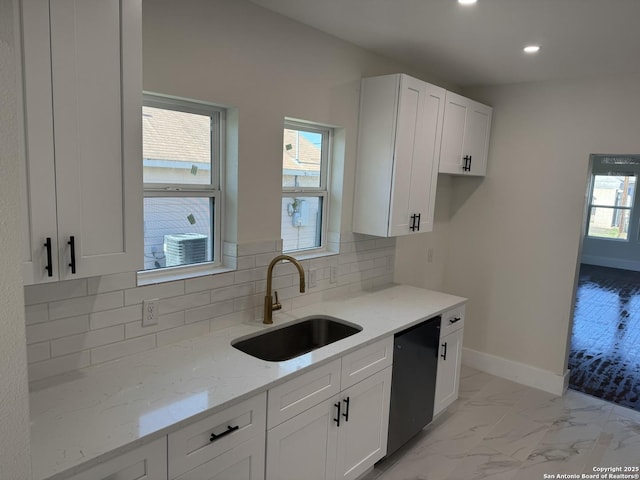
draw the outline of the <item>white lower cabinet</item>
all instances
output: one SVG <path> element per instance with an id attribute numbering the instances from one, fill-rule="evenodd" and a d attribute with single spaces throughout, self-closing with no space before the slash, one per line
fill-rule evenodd
<path id="1" fill-rule="evenodd" d="M 386 454 L 391 376 L 391 366 L 386 367 L 343 391 L 267 431 L 267 456 L 266 479 L 271 480 L 329 480 L 340 479 L 351 480 L 357 478 Z"/>
<path id="2" fill-rule="evenodd" d="M 154 480 L 167 478 L 167 446 L 166 437 L 163 437 L 148 444 L 144 445 L 75 475 L 68 477 L 68 480 Z"/>
<path id="3" fill-rule="evenodd" d="M 459 388 L 463 337 L 464 317 L 465 307 L 462 306 L 444 313 L 442 317 L 436 387 L 434 405 L 434 417 L 451 404 L 458 398 Z"/>

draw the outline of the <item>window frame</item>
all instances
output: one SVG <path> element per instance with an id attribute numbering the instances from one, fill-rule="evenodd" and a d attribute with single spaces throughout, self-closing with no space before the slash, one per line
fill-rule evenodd
<path id="1" fill-rule="evenodd" d="M 638 185 L 639 176 L 635 173 L 623 169 L 619 170 L 611 169 L 598 169 L 594 167 L 591 177 L 587 207 L 587 215 L 585 225 L 585 238 L 600 240 L 620 242 L 632 242 L 632 227 L 631 223 L 633 216 L 633 210 L 636 205 L 636 189 Z M 636 180 L 630 206 L 616 205 L 606 205 L 594 203 L 594 197 L 596 178 L 598 176 L 622 176 L 635 177 Z M 629 224 L 627 234 L 627 238 L 619 238 L 602 236 L 590 235 L 589 232 L 592 217 L 596 208 L 608 209 L 620 211 L 624 210 L 628 211 L 628 218 Z"/>
<path id="2" fill-rule="evenodd" d="M 189 197 L 208 198 L 213 201 L 212 218 L 211 252 L 213 260 L 194 264 L 156 268 L 137 272 L 139 285 L 171 280 L 179 278 L 189 278 L 213 273 L 217 269 L 223 268 L 223 226 L 224 202 L 223 181 L 225 173 L 223 160 L 226 154 L 226 109 L 221 107 L 203 102 L 143 92 L 143 106 L 151 107 L 209 116 L 211 120 L 211 165 L 210 170 L 211 176 L 209 184 L 159 183 L 143 183 L 143 198 Z"/>
<path id="3" fill-rule="evenodd" d="M 304 131 L 322 135 L 319 187 L 288 187 L 282 186 L 282 193 L 281 198 L 313 197 L 317 197 L 321 198 L 321 219 L 320 246 L 290 250 L 284 250 L 283 244 L 283 253 L 295 256 L 310 256 L 327 252 L 328 238 L 328 221 L 330 208 L 329 201 L 330 193 L 329 189 L 330 177 L 330 166 L 334 132 L 332 127 L 305 121 L 285 118 L 283 129 L 283 140 L 282 145 L 284 149 L 284 129 Z M 282 226 L 282 218 L 280 220 Z M 284 169 L 282 173 L 284 176 Z"/>

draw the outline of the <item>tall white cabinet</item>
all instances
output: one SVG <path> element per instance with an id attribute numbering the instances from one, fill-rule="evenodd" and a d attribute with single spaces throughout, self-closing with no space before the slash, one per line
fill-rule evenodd
<path id="1" fill-rule="evenodd" d="M 27 284 L 69 279 L 139 269 L 142 265 L 142 226 L 141 103 L 142 85 L 141 0 L 22 0 L 25 157 L 23 204 L 28 208 L 24 228 L 24 280 Z"/>
<path id="2" fill-rule="evenodd" d="M 492 112 L 492 108 L 447 90 L 445 100 L 444 121 L 440 154 L 440 161 L 439 172 L 444 173 L 466 175 L 484 176 L 486 172 L 488 150 Z"/>
<path id="3" fill-rule="evenodd" d="M 353 228 L 354 232 L 386 237 L 429 231 L 433 230 L 433 222 L 439 155 L 443 121 L 445 90 L 404 74 L 394 74 L 363 79 L 361 84 L 357 164 Z"/>

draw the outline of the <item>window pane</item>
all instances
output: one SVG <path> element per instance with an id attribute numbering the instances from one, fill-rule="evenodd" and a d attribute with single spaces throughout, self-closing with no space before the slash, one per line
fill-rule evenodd
<path id="1" fill-rule="evenodd" d="M 321 247 L 322 221 L 322 197 L 283 197 L 282 201 L 281 224 L 281 233 L 283 240 L 283 251 L 288 251 L 317 248 Z"/>
<path id="2" fill-rule="evenodd" d="M 143 106 L 143 175 L 145 183 L 190 184 L 202 185 L 212 183 L 211 158 L 211 116 L 147 106 Z"/>
<path id="3" fill-rule="evenodd" d="M 633 204 L 633 200 L 635 192 L 636 180 L 636 176 L 624 175 L 595 175 L 594 181 L 594 185 L 591 202 L 593 205 L 604 206 L 622 206 L 631 207 Z"/>
<path id="4" fill-rule="evenodd" d="M 593 207 L 592 206 L 587 235 L 593 237 L 619 239 L 628 239 L 628 231 L 630 214 L 630 210 L 626 209 L 605 207 Z"/>
<path id="5" fill-rule="evenodd" d="M 321 185 L 320 177 L 322 152 L 322 141 L 323 135 L 319 133 L 284 128 L 284 134 L 283 157 L 283 187 L 306 187 L 319 188 Z"/>
<path id="6" fill-rule="evenodd" d="M 145 270 L 212 261 L 213 198 L 191 197 L 146 197 L 144 201 L 144 242 Z"/>

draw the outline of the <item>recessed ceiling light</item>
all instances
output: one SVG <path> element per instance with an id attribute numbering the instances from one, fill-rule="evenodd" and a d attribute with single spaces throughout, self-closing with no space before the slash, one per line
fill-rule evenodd
<path id="1" fill-rule="evenodd" d="M 458 0 L 458 3 L 462 5 L 471 5 L 476 3 L 478 1 L 476 0 Z"/>
<path id="2" fill-rule="evenodd" d="M 540 46 L 538 45 L 528 45 L 523 48 L 524 52 L 529 53 L 536 53 L 540 50 Z"/>

